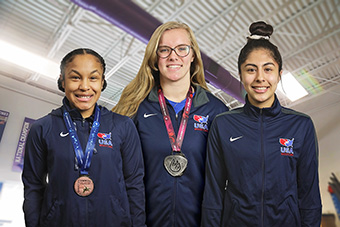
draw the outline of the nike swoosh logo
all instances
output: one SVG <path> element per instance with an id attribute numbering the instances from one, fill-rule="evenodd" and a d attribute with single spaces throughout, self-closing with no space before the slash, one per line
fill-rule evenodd
<path id="1" fill-rule="evenodd" d="M 69 132 L 66 133 L 60 132 L 60 136 L 62 137 L 66 137 L 69 133 Z"/>
<path id="2" fill-rule="evenodd" d="M 144 118 L 147 118 L 153 116 L 158 114 L 156 113 L 148 114 L 144 113 Z"/>
<path id="3" fill-rule="evenodd" d="M 230 137 L 230 142 L 233 142 L 237 140 L 242 138 L 244 136 L 240 136 L 238 137 L 234 137 L 236 138 Z"/>

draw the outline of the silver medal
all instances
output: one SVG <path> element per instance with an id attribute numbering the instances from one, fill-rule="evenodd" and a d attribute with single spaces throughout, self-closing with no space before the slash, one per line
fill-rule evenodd
<path id="1" fill-rule="evenodd" d="M 180 153 L 181 154 L 175 154 L 167 156 L 164 160 L 164 165 L 169 174 L 175 177 L 183 175 L 188 163 L 188 161 L 185 157 L 184 154 Z"/>

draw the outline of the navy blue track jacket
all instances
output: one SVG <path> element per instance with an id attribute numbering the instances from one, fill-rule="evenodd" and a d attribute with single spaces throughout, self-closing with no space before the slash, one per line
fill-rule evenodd
<path id="1" fill-rule="evenodd" d="M 29 133 L 25 151 L 24 167 L 22 177 L 24 185 L 24 208 L 26 226 L 49 226 L 75 226 L 88 227 L 119 226 L 145 226 L 145 199 L 143 179 L 144 174 L 143 163 L 140 141 L 134 123 L 130 118 L 116 114 L 100 106 L 101 111 L 100 126 L 94 152 L 88 174 L 94 183 L 94 190 L 88 197 L 79 197 L 74 190 L 74 183 L 79 176 L 79 171 L 76 167 L 75 154 L 72 143 L 63 119 L 63 109 L 66 108 L 76 126 L 77 133 L 84 152 L 94 117 L 83 119 L 79 111 L 75 109 L 71 110 L 68 104 L 68 100 L 64 97 L 64 105 L 34 123 Z M 48 175 L 48 184 L 45 180 Z"/>
<path id="2" fill-rule="evenodd" d="M 247 99 L 245 106 L 217 116 L 211 127 L 208 142 L 206 177 L 202 214 L 202 226 L 263 226 L 287 226 L 291 227 L 300 226 L 310 226 L 319 227 L 321 219 L 321 204 L 318 175 L 318 144 L 312 120 L 307 115 L 282 107 L 276 97 L 272 107 L 260 109 L 251 105 Z"/>
<path id="3" fill-rule="evenodd" d="M 228 110 L 225 104 L 211 94 L 200 87 L 195 87 L 195 93 L 182 146 L 182 151 L 188 160 L 188 165 L 183 175 L 179 177 L 173 177 L 168 173 L 163 164 L 165 157 L 171 154 L 171 147 L 167 131 L 160 108 L 156 86 L 141 104 L 135 117 L 135 121 L 141 140 L 145 166 L 146 208 L 148 227 L 166 227 L 171 226 L 178 227 L 189 226 L 199 226 L 201 217 L 201 204 L 203 196 L 206 152 L 206 144 L 208 131 L 212 121 L 217 114 Z M 177 116 L 172 106 L 166 101 L 171 119 L 176 135 L 177 135 L 180 124 L 182 118 L 183 110 L 179 112 Z"/>

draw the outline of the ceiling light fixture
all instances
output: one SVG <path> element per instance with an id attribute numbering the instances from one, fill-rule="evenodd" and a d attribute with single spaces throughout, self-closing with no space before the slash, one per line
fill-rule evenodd
<path id="1" fill-rule="evenodd" d="M 283 94 L 291 101 L 293 102 L 307 95 L 308 95 L 308 93 L 304 88 L 295 78 L 290 72 L 283 72 L 281 79 L 281 80 L 278 84 L 277 89 Z"/>
<path id="2" fill-rule="evenodd" d="M 30 52 L 8 43 L 0 40 L 0 58 L 6 61 L 25 68 L 42 75 L 48 78 L 54 79 L 54 80 L 58 77 L 60 73 L 59 68 L 59 64 L 56 63 L 50 60 L 32 53 Z"/>

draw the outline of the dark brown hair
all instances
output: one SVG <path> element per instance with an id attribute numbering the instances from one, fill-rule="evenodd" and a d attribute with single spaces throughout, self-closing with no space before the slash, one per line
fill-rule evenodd
<path id="1" fill-rule="evenodd" d="M 238 68 L 240 76 L 241 74 L 241 65 L 245 62 L 249 55 L 253 50 L 260 49 L 264 49 L 269 51 L 272 57 L 277 63 L 279 67 L 279 73 L 282 69 L 282 58 L 277 46 L 273 44 L 269 41 L 269 39 L 273 32 L 273 27 L 269 24 L 266 23 L 262 21 L 258 21 L 251 24 L 249 28 L 250 34 L 251 34 L 248 38 L 247 44 L 241 49 L 238 59 Z"/>

